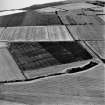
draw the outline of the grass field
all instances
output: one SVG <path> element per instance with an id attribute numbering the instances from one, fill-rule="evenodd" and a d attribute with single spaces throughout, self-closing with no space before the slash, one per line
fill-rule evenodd
<path id="1" fill-rule="evenodd" d="M 24 79 L 24 77 L 21 73 L 17 65 L 14 61 L 10 54 L 6 48 L 0 48 L 0 81 L 7 81 L 11 80 Z"/>
<path id="2" fill-rule="evenodd" d="M 104 97 L 104 70 L 105 70 L 103 65 L 100 65 L 83 73 L 72 75 L 67 75 L 55 77 L 53 78 L 43 79 L 40 81 L 34 81 L 25 83 L 11 84 L 9 86 L 9 84 L 2 86 L 1 87 L 1 95 L 0 99 L 8 100 L 9 101 L 25 103 L 25 104 L 40 105 L 46 104 L 53 105 L 104 105 L 105 102 Z"/>

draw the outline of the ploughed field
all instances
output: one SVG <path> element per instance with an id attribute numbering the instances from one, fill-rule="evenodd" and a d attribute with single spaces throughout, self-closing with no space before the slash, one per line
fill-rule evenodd
<path id="1" fill-rule="evenodd" d="M 46 67 L 57 65 L 69 63 L 79 61 L 85 60 L 92 59 L 92 57 L 89 52 L 88 52 L 77 42 L 11 42 L 8 48 L 9 51 L 13 57 L 20 69 L 25 71 L 27 70 L 31 70 L 35 69 L 37 70 L 41 68 Z"/>
<path id="2" fill-rule="evenodd" d="M 67 73 L 74 73 L 78 72 L 85 71 L 97 65 L 98 64 L 91 60 L 93 60 L 93 56 L 78 42 L 71 41 L 71 42 L 64 41 L 64 42 L 59 41 L 55 42 L 47 42 L 43 41 L 45 42 L 8 42 L 10 43 L 5 42 L 1 42 L 0 45 L 0 66 L 1 64 L 0 73 L 0 83 L 4 83 L 17 82 L 29 81 L 34 80 L 32 79 L 38 80 L 49 77 L 53 77 L 59 75 L 57 76 L 63 75 Z M 77 49 L 78 49 L 78 51 L 74 51 Z"/>

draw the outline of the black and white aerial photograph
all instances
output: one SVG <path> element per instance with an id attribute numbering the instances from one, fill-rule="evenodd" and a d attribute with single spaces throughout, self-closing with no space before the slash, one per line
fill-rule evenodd
<path id="1" fill-rule="evenodd" d="M 0 0 L 0 105 L 105 105 L 105 0 Z"/>

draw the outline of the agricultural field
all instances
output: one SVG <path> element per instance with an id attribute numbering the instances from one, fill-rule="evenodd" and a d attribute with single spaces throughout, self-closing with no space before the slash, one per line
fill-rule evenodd
<path id="1" fill-rule="evenodd" d="M 7 27 L 6 29 L 2 28 L 0 28 L 0 29 L 2 32 L 0 35 L 0 40 L 3 41 L 57 41 L 55 40 L 60 41 L 73 41 L 73 40 L 70 34 L 64 25 L 55 25 L 51 26 L 51 25 L 49 26 L 32 26 L 16 27 Z"/>
<path id="2" fill-rule="evenodd" d="M 0 105 L 25 105 L 27 104 L 13 102 L 8 101 L 0 100 Z"/>
<path id="3" fill-rule="evenodd" d="M 58 14 L 60 17 L 62 21 L 65 25 L 105 25 L 105 24 L 104 20 L 103 20 L 97 16 L 94 15 L 90 16 L 89 14 L 89 16 L 86 14 L 84 9 L 77 9 L 79 10 L 75 10 L 64 12 L 58 12 Z"/>
<path id="4" fill-rule="evenodd" d="M 105 41 L 97 41 L 99 40 L 95 41 L 93 41 L 89 40 L 91 41 L 86 41 L 89 46 L 102 58 L 105 59 Z"/>
<path id="5" fill-rule="evenodd" d="M 69 69 L 72 70 L 72 68 L 77 68 L 88 64 L 91 60 L 86 60 L 84 61 L 79 61 L 71 63 L 56 65 L 47 67 L 38 69 L 39 70 L 32 69 L 34 70 L 28 70 L 24 71 L 24 73 L 28 79 L 34 78 L 37 82 L 38 78 L 40 80 L 44 78 L 44 76 L 46 76 L 45 79 L 46 77 L 50 78 L 55 76 L 56 77 L 58 73 L 58 76 L 61 75 L 68 73 L 65 71 Z M 79 71 L 74 71 L 77 72 Z"/>
<path id="6" fill-rule="evenodd" d="M 23 20 L 26 13 L 25 12 L 23 13 L 19 13 L 5 16 L 0 16 L 0 27 L 4 27 L 13 26 L 21 26 Z"/>
<path id="7" fill-rule="evenodd" d="M 96 40 L 101 41 L 105 41 L 105 25 L 97 25 L 93 24 L 95 25 L 74 25 L 68 26 L 68 27 L 72 34 L 75 38 L 77 40 L 93 40 L 98 41 Z"/>
<path id="8" fill-rule="evenodd" d="M 13 80 L 24 79 L 24 77 L 21 73 L 16 63 L 11 56 L 7 49 L 3 46 L 3 49 L 0 45 L 0 82 L 3 81 L 8 81 Z"/>
<path id="9" fill-rule="evenodd" d="M 105 21 L 105 15 L 99 15 L 99 17 Z"/>
<path id="10" fill-rule="evenodd" d="M 1 28 L 0 26 L 0 35 L 1 35 L 4 29 L 5 28 Z"/>
<path id="11" fill-rule="evenodd" d="M 67 4 L 73 4 L 78 3 L 76 4 L 81 3 L 85 3 L 86 5 L 86 1 L 89 1 L 87 0 L 65 0 L 63 1 L 56 2 L 41 4 L 43 5 L 33 5 L 29 7 L 23 8 L 22 9 L 22 10 L 26 10 L 30 11 L 31 10 L 35 10 L 49 7 L 52 7 L 55 6 L 53 7 L 57 6 L 55 7 L 62 5 L 60 6 Z M 91 3 L 88 5 L 93 5 Z"/>
<path id="12" fill-rule="evenodd" d="M 104 99 L 105 94 L 104 93 L 104 70 L 105 70 L 103 65 L 99 65 L 91 69 L 86 72 L 76 74 L 72 75 L 73 74 L 69 75 L 59 76 L 53 78 L 49 78 L 43 79 L 40 81 L 34 81 L 21 83 L 7 84 L 1 86 L 1 100 L 3 97 L 3 99 L 14 102 L 18 102 L 31 105 L 43 105 L 42 103 L 48 104 L 51 105 L 73 105 L 104 105 L 105 100 Z"/>
<path id="13" fill-rule="evenodd" d="M 22 13 L 18 13 L 10 15 L 4 16 L 0 16 L 0 27 L 6 27 L 21 26 L 31 26 L 40 25 L 38 26 L 43 25 L 61 25 L 61 24 L 56 14 L 54 13 L 45 13 L 47 14 L 43 13 L 42 13 L 34 11 L 29 11 Z"/>
<path id="14" fill-rule="evenodd" d="M 23 8 L 19 11 L 25 11 L 21 13 L 8 14 L 0 17 L 0 105 L 105 105 L 105 69 L 105 29 L 104 8 L 102 2 L 90 2 L 86 0 L 69 0 L 56 3 L 57 2 L 40 5 L 33 5 L 29 7 Z M 15 12 L 19 9 L 13 10 L 3 10 L 6 12 Z M 0 11 L 2 13 L 4 11 Z"/>
<path id="15" fill-rule="evenodd" d="M 56 9 L 67 10 L 71 10 L 69 11 L 76 10 L 83 8 L 94 8 L 99 6 L 97 6 L 92 4 L 84 3 L 86 2 L 81 3 L 77 2 L 79 3 L 72 3 L 68 4 L 70 3 L 66 4 L 57 6 L 52 6 L 55 7 Z"/>
<path id="16" fill-rule="evenodd" d="M 7 16 L 12 14 L 25 13 L 27 11 L 25 10 L 19 10 L 15 9 L 17 10 L 4 10 L 2 11 L 1 9 L 0 14 L 0 16 Z"/>
<path id="17" fill-rule="evenodd" d="M 92 4 L 99 6 L 104 7 L 105 7 L 105 1 L 103 0 L 93 1 L 89 0 L 89 1 L 86 2 Z"/>
<path id="18" fill-rule="evenodd" d="M 77 10 L 83 8 L 94 8 L 98 6 L 86 3 L 68 3 L 66 4 L 56 6 L 48 7 L 47 7 L 35 10 L 37 11 L 44 12 L 50 12 L 63 11 L 68 10 L 72 11 L 73 10 Z"/>
<path id="19" fill-rule="evenodd" d="M 8 49 L 12 55 L 19 67 L 21 69 L 25 71 L 28 70 L 36 69 L 36 70 L 40 68 L 47 67 L 55 65 L 63 64 L 79 61 L 85 60 L 92 59 L 92 56 L 77 42 L 19 42 L 21 43 L 17 42 L 18 43 L 14 42 L 11 42 L 8 48 Z M 75 50 L 78 49 L 78 50 L 76 53 Z"/>

